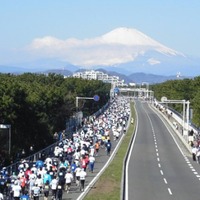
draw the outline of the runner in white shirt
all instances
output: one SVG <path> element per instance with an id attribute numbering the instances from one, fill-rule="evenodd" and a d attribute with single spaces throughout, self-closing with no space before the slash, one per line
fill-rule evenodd
<path id="1" fill-rule="evenodd" d="M 89 152 L 91 156 L 94 156 L 95 151 L 94 146 L 91 146 L 90 148 L 90 152 Z"/>
<path id="2" fill-rule="evenodd" d="M 32 188 L 32 195 L 34 200 L 39 200 L 39 196 L 41 191 L 41 189 L 36 183 Z"/>
<path id="3" fill-rule="evenodd" d="M 67 192 L 68 194 L 71 186 L 71 182 L 73 181 L 73 176 L 68 168 L 66 175 L 65 173 L 65 182 L 66 184 L 65 189 Z"/>
<path id="4" fill-rule="evenodd" d="M 75 168 L 76 180 L 76 185 L 79 186 L 80 180 L 80 175 L 81 169 L 79 165 L 78 164 L 76 170 Z"/>
<path id="5" fill-rule="evenodd" d="M 2 193 L 0 193 L 0 200 L 3 200 L 4 198 Z"/>
<path id="6" fill-rule="evenodd" d="M 21 189 L 22 189 L 20 185 L 18 185 L 18 181 L 15 181 L 15 182 L 12 188 L 13 196 L 15 200 L 19 200 L 20 198 Z"/>
<path id="7" fill-rule="evenodd" d="M 58 183 L 58 179 L 55 178 L 57 177 L 54 177 L 51 182 L 50 185 L 51 185 L 52 193 L 52 198 L 53 196 L 56 200 L 57 187 Z"/>
<path id="8" fill-rule="evenodd" d="M 87 174 L 84 170 L 84 168 L 82 168 L 80 174 L 80 191 L 84 191 L 85 181 L 86 176 Z"/>

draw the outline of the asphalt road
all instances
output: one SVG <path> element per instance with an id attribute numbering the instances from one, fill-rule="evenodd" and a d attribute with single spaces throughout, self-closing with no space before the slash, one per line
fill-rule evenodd
<path id="1" fill-rule="evenodd" d="M 136 101 L 136 107 L 138 118 L 138 124 L 134 140 L 132 146 L 128 163 L 127 172 L 128 173 L 126 183 L 127 190 L 126 195 L 126 200 L 181 200 L 200 199 L 200 165 L 192 161 L 190 153 L 183 147 L 174 135 L 173 130 L 161 120 L 162 118 L 151 109 L 146 102 Z"/>

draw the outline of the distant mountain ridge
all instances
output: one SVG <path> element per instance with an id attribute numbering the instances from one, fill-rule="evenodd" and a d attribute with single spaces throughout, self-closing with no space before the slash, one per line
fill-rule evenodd
<path id="1" fill-rule="evenodd" d="M 100 68 L 95 71 L 100 71 L 107 74 L 111 76 L 117 76 L 127 84 L 132 83 L 137 83 L 148 82 L 149 84 L 153 84 L 160 83 L 164 82 L 168 80 L 174 80 L 178 79 L 177 76 L 166 76 L 151 74 L 141 73 L 143 72 L 137 73 L 133 73 L 129 75 L 128 76 L 114 71 L 109 71 Z M 67 70 L 59 71 L 61 70 L 48 70 L 43 73 L 52 73 L 61 74 L 66 76 L 70 76 L 74 73 L 71 73 Z M 80 72 L 87 71 L 86 69 L 80 69 L 75 72 Z M 191 78 L 193 77 L 189 77 L 187 78 Z M 180 76 L 179 79 L 181 78 Z"/>
<path id="2" fill-rule="evenodd" d="M 124 80 L 126 84 L 133 82 L 138 83 L 147 82 L 151 84 L 159 83 L 164 82 L 168 80 L 173 80 L 177 79 L 177 76 L 175 75 L 167 76 L 154 74 L 139 72 L 129 74 L 128 72 L 120 68 L 114 68 L 112 67 L 110 68 L 107 69 L 101 68 L 94 69 L 97 71 L 101 71 L 111 76 L 117 76 L 122 80 Z M 64 69 L 50 69 L 42 71 L 35 69 L 29 70 L 24 68 L 9 66 L 1 66 L 0 64 L 0 73 L 22 74 L 24 73 L 31 72 L 29 73 L 47 74 L 52 73 L 59 74 L 65 76 L 71 76 L 74 74 L 72 73 L 78 72 L 87 71 L 87 69 L 81 68 L 77 70 L 77 67 L 73 68 L 73 66 L 71 66 L 72 71 L 66 69 L 67 67 L 62 68 Z M 194 78 L 191 76 L 185 77 L 181 77 L 180 75 L 179 79 L 182 78 Z M 109 69 L 111 70 L 109 71 L 108 69 Z M 125 74 L 122 73 L 125 72 Z"/>

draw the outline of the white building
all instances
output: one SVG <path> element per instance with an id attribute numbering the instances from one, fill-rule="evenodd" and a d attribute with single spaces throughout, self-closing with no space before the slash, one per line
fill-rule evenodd
<path id="1" fill-rule="evenodd" d="M 92 80 L 100 80 L 104 82 L 110 83 L 118 87 L 119 86 L 125 86 L 124 80 L 120 80 L 118 76 L 109 76 L 109 75 L 104 73 L 100 71 L 88 70 L 90 71 L 78 72 L 73 74 L 73 77 L 86 79 L 90 80 L 94 79 Z"/>

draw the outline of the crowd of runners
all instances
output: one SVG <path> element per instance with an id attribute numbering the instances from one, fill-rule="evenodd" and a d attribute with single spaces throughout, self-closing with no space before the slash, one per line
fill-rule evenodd
<path id="1" fill-rule="evenodd" d="M 31 163 L 27 162 L 26 160 L 22 160 L 18 166 L 17 170 L 9 173 L 5 167 L 1 168 L 0 179 L 0 199 L 37 199 L 42 198 L 47 199 L 49 198 L 61 200 L 64 194 L 71 192 L 71 185 L 76 186 L 79 192 L 83 192 L 85 188 L 85 181 L 87 178 L 88 173 L 93 173 L 95 170 L 95 161 L 98 159 L 99 151 L 103 151 L 108 157 L 112 150 L 112 143 L 117 142 L 121 134 L 125 133 L 127 124 L 130 114 L 130 109 L 128 101 L 122 98 L 115 98 L 110 104 L 109 108 L 101 114 L 98 118 L 94 116 L 84 120 L 83 125 L 80 130 L 74 131 L 72 138 L 67 139 L 64 133 L 61 141 L 59 141 L 53 151 L 49 155 L 45 155 L 43 158 Z"/>

